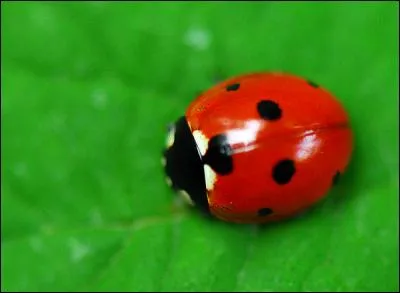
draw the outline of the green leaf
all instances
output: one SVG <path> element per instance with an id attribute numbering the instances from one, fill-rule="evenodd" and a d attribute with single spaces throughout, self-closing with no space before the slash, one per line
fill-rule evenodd
<path id="1" fill-rule="evenodd" d="M 398 20 L 398 2 L 310 3 L 277 2 L 193 3 L 187 2 L 145 3 L 77 2 L 73 3 L 1 2 L 2 185 L 2 263 L 1 285 L 2 291 L 202 291 L 399 291 L 398 216 Z M 311 79 L 329 89 L 342 101 L 350 115 L 355 136 L 355 149 L 349 169 L 324 201 L 305 215 L 287 222 L 259 227 L 236 225 L 207 220 L 191 210 L 177 206 L 172 192 L 165 183 L 160 161 L 167 123 L 177 118 L 198 92 L 210 86 L 218 79 L 258 70 L 288 71 Z"/>

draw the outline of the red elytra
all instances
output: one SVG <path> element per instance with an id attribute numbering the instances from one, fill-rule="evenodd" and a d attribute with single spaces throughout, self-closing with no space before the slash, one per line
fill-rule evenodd
<path id="1" fill-rule="evenodd" d="M 352 133 L 348 117 L 344 108 L 334 96 L 326 90 L 307 80 L 290 74 L 272 73 L 256 73 L 235 77 L 218 84 L 203 93 L 190 104 L 181 123 L 175 124 L 173 133 L 174 137 L 172 147 L 166 150 L 166 171 L 175 189 L 179 190 L 194 203 L 221 220 L 240 223 L 260 223 L 274 221 L 293 216 L 313 205 L 326 195 L 339 175 L 345 171 L 352 153 Z M 198 152 L 187 151 L 192 141 Z M 193 155 L 181 159 L 183 152 Z M 196 155 L 197 159 L 190 159 Z"/>

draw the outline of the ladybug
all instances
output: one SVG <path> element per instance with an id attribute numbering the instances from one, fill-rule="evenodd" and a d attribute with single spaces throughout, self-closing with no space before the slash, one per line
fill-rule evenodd
<path id="1" fill-rule="evenodd" d="M 330 92 L 314 83 L 292 74 L 260 72 L 233 77 L 210 88 L 195 99 L 189 106 L 184 115 L 169 127 L 163 161 L 167 182 L 191 204 L 221 220 L 238 223 L 263 223 L 280 220 L 294 216 L 315 204 L 325 196 L 347 167 L 352 153 L 352 132 L 346 111 L 340 103 Z"/>

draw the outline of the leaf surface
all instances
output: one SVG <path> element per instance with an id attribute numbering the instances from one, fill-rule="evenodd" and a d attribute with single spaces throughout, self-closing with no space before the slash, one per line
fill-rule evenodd
<path id="1" fill-rule="evenodd" d="M 129 3 L 93 2 L 77 3 L 1 2 L 1 68 L 2 208 L 2 291 L 96 291 L 298 291 L 398 291 L 398 41 L 398 3 L 360 3 L 255 3 Z M 355 136 L 355 149 L 351 164 L 338 186 L 331 190 L 326 200 L 302 217 L 283 223 L 263 227 L 241 226 L 206 220 L 196 213 L 175 206 L 172 192 L 165 183 L 160 161 L 166 125 L 180 115 L 197 93 L 212 85 L 218 79 L 258 70 L 288 71 L 311 79 L 335 93 L 349 112 Z"/>

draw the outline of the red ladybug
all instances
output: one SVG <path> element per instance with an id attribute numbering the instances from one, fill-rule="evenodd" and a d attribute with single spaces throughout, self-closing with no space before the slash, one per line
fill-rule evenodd
<path id="1" fill-rule="evenodd" d="M 271 73 L 256 73 L 239 76 L 220 83 L 203 93 L 191 103 L 184 116 L 180 117 L 169 130 L 166 149 L 164 153 L 164 164 L 168 182 L 192 204 L 224 221 L 243 223 L 262 223 L 290 217 L 306 209 L 324 197 L 346 168 L 349 162 L 352 150 L 352 133 L 349 123 L 349 119 L 343 107 L 333 95 L 316 84 L 291 74 Z"/>

